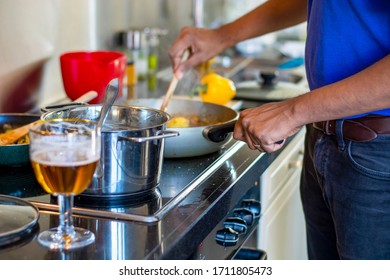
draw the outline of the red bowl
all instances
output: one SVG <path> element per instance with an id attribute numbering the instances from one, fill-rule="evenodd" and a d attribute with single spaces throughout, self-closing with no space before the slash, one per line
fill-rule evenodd
<path id="1" fill-rule="evenodd" d="M 106 87 L 111 80 L 115 78 L 119 79 L 120 86 L 118 96 L 120 96 L 122 92 L 123 82 L 126 66 L 126 56 L 124 53 L 112 51 L 81 51 L 77 52 L 71 52 L 65 53 L 60 56 L 60 61 L 62 77 L 64 88 L 67 95 L 72 101 L 89 91 L 93 90 L 97 92 L 99 95 L 88 103 L 99 104 L 103 102 L 105 93 Z"/>

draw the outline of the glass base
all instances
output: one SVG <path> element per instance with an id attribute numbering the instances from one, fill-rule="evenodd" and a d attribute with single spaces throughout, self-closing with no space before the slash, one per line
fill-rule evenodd
<path id="1" fill-rule="evenodd" d="M 74 234 L 62 235 L 57 232 L 57 228 L 53 228 L 40 233 L 38 237 L 38 241 L 42 246 L 50 248 L 52 250 L 69 250 L 83 247 L 89 245 L 93 243 L 95 239 L 95 235 L 90 231 L 86 229 L 74 227 Z"/>

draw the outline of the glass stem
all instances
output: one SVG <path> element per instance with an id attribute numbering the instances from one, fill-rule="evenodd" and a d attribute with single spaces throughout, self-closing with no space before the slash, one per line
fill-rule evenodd
<path id="1" fill-rule="evenodd" d="M 59 194 L 58 197 L 59 215 L 59 219 L 58 234 L 63 235 L 67 235 L 73 236 L 75 232 L 74 229 L 72 216 L 73 200 L 73 195 L 67 195 Z"/>

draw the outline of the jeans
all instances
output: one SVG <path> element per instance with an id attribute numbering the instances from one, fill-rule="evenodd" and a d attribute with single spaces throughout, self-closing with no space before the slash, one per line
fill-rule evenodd
<path id="1" fill-rule="evenodd" d="M 380 135 L 375 139 L 368 142 L 355 142 L 347 140 L 342 137 L 341 121 L 336 124 L 336 136 L 325 135 L 320 131 L 308 124 L 305 145 L 304 167 L 302 172 L 301 189 L 301 195 L 305 216 L 309 259 L 390 259 L 390 135 Z"/>

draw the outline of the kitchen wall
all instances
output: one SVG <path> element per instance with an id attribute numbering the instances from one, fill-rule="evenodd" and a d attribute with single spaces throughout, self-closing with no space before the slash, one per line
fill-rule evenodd
<path id="1" fill-rule="evenodd" d="M 184 25 L 192 25 L 192 1 L 173 0 L 33 0 L 0 0 L 0 112 L 24 112 L 34 108 L 55 102 L 66 97 L 63 89 L 59 65 L 59 55 L 64 52 L 75 50 L 84 50 L 107 49 L 113 48 L 113 36 L 115 32 L 135 26 L 156 26 L 169 29 L 169 36 L 163 39 L 166 45 Z"/>
<path id="2" fill-rule="evenodd" d="M 233 8 L 237 17 L 237 2 L 241 2 L 240 8 L 250 7 L 246 5 L 265 1 L 261 0 L 232 1 L 226 0 L 105 0 L 0 0 L 0 113 L 9 112 L 23 112 L 66 99 L 63 89 L 59 65 L 59 55 L 65 51 L 81 50 L 114 49 L 114 33 L 134 27 L 159 27 L 168 30 L 168 34 L 160 39 L 160 66 L 165 67 L 170 66 L 167 50 L 182 27 L 188 25 L 194 25 L 194 9 L 195 1 L 202 4 L 203 17 L 202 26 L 215 27 L 228 20 L 232 19 L 229 11 Z"/>

